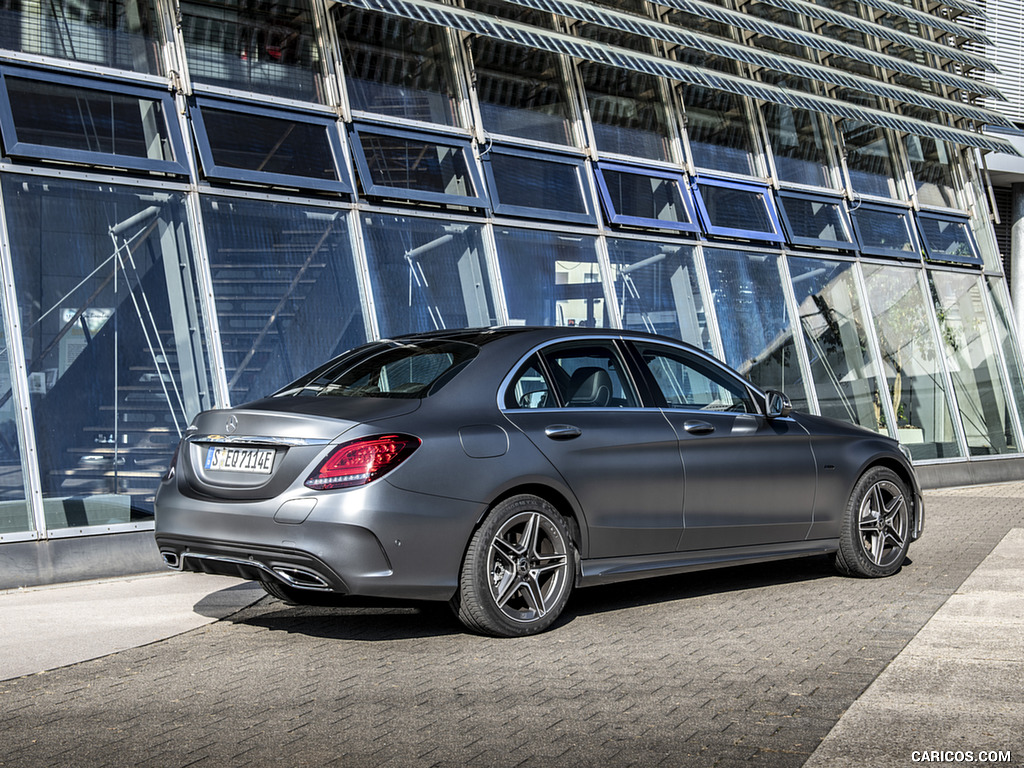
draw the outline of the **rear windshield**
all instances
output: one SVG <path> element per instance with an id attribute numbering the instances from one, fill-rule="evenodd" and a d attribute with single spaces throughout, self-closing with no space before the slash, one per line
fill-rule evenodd
<path id="1" fill-rule="evenodd" d="M 469 343 L 444 340 L 423 340 L 410 343 L 385 341 L 363 347 L 341 357 L 303 377 L 279 392 L 274 396 L 319 396 L 397 398 L 422 398 L 434 393 L 450 380 L 476 356 L 479 347 Z"/>

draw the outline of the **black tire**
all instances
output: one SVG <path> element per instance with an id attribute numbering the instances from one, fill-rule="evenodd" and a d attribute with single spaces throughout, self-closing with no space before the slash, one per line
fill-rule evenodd
<path id="1" fill-rule="evenodd" d="M 536 496 L 525 494 L 509 498 L 497 504 L 488 514 L 469 542 L 460 575 L 459 588 L 450 604 L 460 620 L 471 631 L 498 637 L 521 637 L 545 631 L 558 617 L 567 603 L 574 584 L 577 566 L 576 550 L 566 520 L 550 503 Z"/>
<path id="2" fill-rule="evenodd" d="M 894 574 L 902 567 L 909 547 L 912 523 L 912 502 L 905 483 L 894 471 L 883 467 L 876 467 L 867 471 L 859 480 L 851 493 L 840 532 L 839 547 L 835 557 L 835 568 L 845 575 L 869 578 L 885 577 Z"/>
<path id="3" fill-rule="evenodd" d="M 294 588 L 277 581 L 260 581 L 261 586 L 268 594 L 290 605 L 303 606 L 338 606 L 344 603 L 345 596 L 334 593 Z"/>

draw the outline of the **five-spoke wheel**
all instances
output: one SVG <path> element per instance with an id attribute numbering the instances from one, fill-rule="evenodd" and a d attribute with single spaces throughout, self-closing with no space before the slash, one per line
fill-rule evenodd
<path id="1" fill-rule="evenodd" d="M 509 637 L 533 634 L 547 628 L 561 613 L 572 589 L 576 570 L 576 551 L 565 520 L 552 505 L 540 498 L 526 494 L 508 498 L 494 507 L 471 539 L 460 576 L 459 590 L 452 602 L 458 616 L 468 628 L 487 634 Z"/>
<path id="2" fill-rule="evenodd" d="M 872 577 L 888 576 L 896 572 L 903 564 L 909 547 L 912 516 L 910 496 L 903 481 L 891 470 L 876 466 L 860 478 L 851 495 L 840 535 L 840 548 L 836 555 L 836 567 L 845 574 Z"/>

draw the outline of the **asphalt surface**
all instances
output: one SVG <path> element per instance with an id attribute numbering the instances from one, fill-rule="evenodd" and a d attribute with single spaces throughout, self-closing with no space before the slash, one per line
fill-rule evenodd
<path id="1" fill-rule="evenodd" d="M 293 608 L 266 597 L 231 614 L 259 593 L 213 581 L 193 606 L 206 624 L 184 614 L 140 645 L 87 661 L 68 655 L 99 624 L 113 646 L 120 627 L 163 612 L 150 587 L 161 583 L 187 601 L 175 577 L 147 581 L 145 594 L 128 592 L 81 610 L 53 608 L 65 621 L 41 620 L 36 629 L 21 626 L 35 614 L 17 608 L 24 591 L 0 593 L 0 629 L 21 625 L 20 639 L 0 644 L 3 657 L 53 648 L 34 664 L 53 670 L 0 681 L 0 766 L 343 766 L 355 768 L 414 766 L 803 766 L 1024 765 L 1024 483 L 928 492 L 925 537 L 911 547 L 909 564 L 888 580 L 858 580 L 837 576 L 826 557 L 736 568 L 577 591 L 554 630 L 537 637 L 504 641 L 465 634 L 445 607 L 407 605 Z M 38 615 L 52 602 L 42 590 L 34 595 Z M 97 585 L 65 587 L 65 606 L 74 593 Z M 101 654 L 101 642 L 84 655 Z"/>

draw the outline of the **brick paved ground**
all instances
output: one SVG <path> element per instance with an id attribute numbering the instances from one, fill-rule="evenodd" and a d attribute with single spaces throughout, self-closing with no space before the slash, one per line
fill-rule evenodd
<path id="1" fill-rule="evenodd" d="M 185 766 L 532 766 L 800 766 L 849 706 L 1011 528 L 1024 526 L 1024 484 L 929 492 L 926 537 L 911 548 L 911 563 L 890 580 L 866 581 L 838 577 L 824 558 L 711 572 L 578 591 L 560 625 L 542 637 L 499 641 L 464 634 L 445 609 L 387 608 L 295 609 L 267 598 L 232 618 L 169 640 L 52 672 L 0 683 L 0 766 L 151 766 L 162 768 Z"/>

